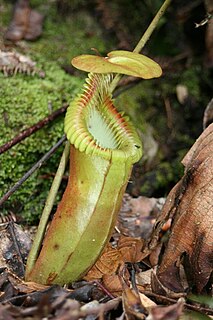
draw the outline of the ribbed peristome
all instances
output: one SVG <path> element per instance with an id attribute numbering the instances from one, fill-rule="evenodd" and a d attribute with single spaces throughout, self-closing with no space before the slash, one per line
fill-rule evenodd
<path id="1" fill-rule="evenodd" d="M 112 97 L 110 91 L 110 84 L 112 79 L 112 75 L 94 74 L 89 74 L 85 84 L 83 92 L 69 105 L 65 119 L 65 132 L 69 141 L 80 151 L 92 155 L 97 155 L 109 160 L 121 159 L 122 160 L 127 160 L 133 163 L 137 162 L 140 158 L 142 154 L 142 147 L 141 142 L 136 131 L 128 117 L 117 111 L 113 104 Z"/>

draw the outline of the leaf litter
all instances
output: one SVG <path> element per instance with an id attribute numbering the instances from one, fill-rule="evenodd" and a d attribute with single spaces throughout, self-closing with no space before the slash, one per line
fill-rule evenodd
<path id="1" fill-rule="evenodd" d="M 187 280 L 188 284 L 188 289 L 200 293 L 207 293 L 212 290 L 213 252 L 213 205 L 212 201 L 213 189 L 213 124 L 210 124 L 202 134 L 184 158 L 182 162 L 185 167 L 185 174 L 175 187 L 171 191 L 168 196 L 161 215 L 158 220 L 156 225 L 160 225 L 170 218 L 172 219 L 170 233 L 168 240 L 164 245 L 164 252 L 156 274 L 163 286 L 174 292 L 183 292 L 184 288 L 182 281 Z M 156 237 L 158 230 L 154 231 Z M 183 279 L 183 270 L 184 274 L 186 279 Z"/>

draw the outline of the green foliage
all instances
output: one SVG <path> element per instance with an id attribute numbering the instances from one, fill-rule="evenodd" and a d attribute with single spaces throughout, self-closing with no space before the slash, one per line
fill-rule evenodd
<path id="1" fill-rule="evenodd" d="M 189 295 L 188 298 L 189 300 L 199 303 L 203 304 L 210 308 L 213 308 L 213 297 L 205 295 Z"/>

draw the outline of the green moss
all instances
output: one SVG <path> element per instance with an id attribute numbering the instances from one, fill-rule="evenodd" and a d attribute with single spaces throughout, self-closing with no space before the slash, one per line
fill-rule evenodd
<path id="1" fill-rule="evenodd" d="M 62 106 L 64 102 L 69 102 L 79 89 L 81 82 L 79 79 L 69 76 L 54 63 L 46 63 L 46 76 L 44 80 L 37 77 L 30 77 L 22 75 L 18 75 L 15 77 L 6 78 L 0 73 L 0 80 L 1 84 L 0 91 L 1 98 L 0 107 L 1 128 L 0 141 L 0 145 L 5 143 L 16 135 L 22 130 L 34 124 Z M 39 131 L 14 147 L 8 151 L 1 155 L 0 170 L 0 194 L 1 196 L 37 161 L 54 145 L 63 134 L 63 115 L 58 120 Z M 32 220 L 39 215 L 41 207 L 46 197 L 50 183 L 49 179 L 45 180 L 40 177 L 44 174 L 55 173 L 62 149 L 60 150 L 48 162 L 43 168 L 35 173 L 11 198 L 7 204 L 13 206 L 18 203 L 24 208 L 22 212 L 27 220 L 30 220 L 30 216 L 33 216 Z M 31 205 L 34 210 L 28 210 Z"/>
<path id="2" fill-rule="evenodd" d="M 35 0 L 31 4 L 34 8 L 45 15 L 43 31 L 42 36 L 35 42 L 23 42 L 15 48 L 21 53 L 30 56 L 32 60 L 37 61 L 37 67 L 43 70 L 46 75 L 44 79 L 20 74 L 10 77 L 6 77 L 0 73 L 0 145 L 5 143 L 23 130 L 31 126 L 64 104 L 70 102 L 82 86 L 83 81 L 77 77 L 68 75 L 62 70 L 61 65 L 65 64 L 69 65 L 72 57 L 79 54 L 89 52 L 91 47 L 95 47 L 101 52 L 105 51 L 106 47 L 101 37 L 101 32 L 92 16 L 84 11 L 71 13 L 65 17 L 60 16 L 57 12 L 56 4 L 51 1 L 46 2 Z M 48 151 L 63 135 L 63 125 L 64 117 L 60 116 L 54 123 L 50 124 L 1 155 L 0 168 L 0 197 L 17 181 L 22 177 L 24 173 Z M 21 214 L 25 222 L 35 223 L 41 212 L 52 181 L 52 177 L 56 171 L 63 148 L 62 146 L 31 178 L 26 181 L 4 205 L 3 211 L 12 210 Z M 2 9 L 3 13 L 0 25 L 2 31 L 6 30 L 12 15 L 12 5 L 3 0 Z M 4 40 L 0 39 L 0 45 Z"/>

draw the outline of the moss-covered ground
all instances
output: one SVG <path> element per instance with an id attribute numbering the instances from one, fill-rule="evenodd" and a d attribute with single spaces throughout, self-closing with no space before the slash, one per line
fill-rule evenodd
<path id="1" fill-rule="evenodd" d="M 22 41 L 14 45 L 6 43 L 1 39 L 1 49 L 15 50 L 28 56 L 37 63 L 36 67 L 45 72 L 45 78 L 41 79 L 38 75 L 32 76 L 22 74 L 6 77 L 0 72 L 0 145 L 5 143 L 23 130 L 31 126 L 60 107 L 65 103 L 69 103 L 79 90 L 83 82 L 82 78 L 69 75 L 62 69 L 62 65 L 69 65 L 72 57 L 85 52 L 89 52 L 91 47 L 95 47 L 101 52 L 106 51 L 106 46 L 101 37 L 101 32 L 92 16 L 84 11 L 69 15 L 65 18 L 57 14 L 56 4 L 50 1 L 32 1 L 30 5 L 45 15 L 42 37 L 33 43 Z M 4 194 L 13 184 L 59 140 L 63 134 L 63 114 L 56 121 L 40 130 L 0 156 L 0 197 Z M 31 223 L 35 221 L 41 212 L 43 206 L 55 171 L 63 149 L 61 148 L 45 164 L 26 181 L 4 205 L 3 212 L 10 210 L 21 214 L 25 221 Z M 9 23 L 12 13 L 12 4 L 4 0 L 2 4 L 3 18 L 0 22 L 0 27 L 3 35 Z M 90 30 L 90 35 L 86 34 L 86 30 Z"/>

